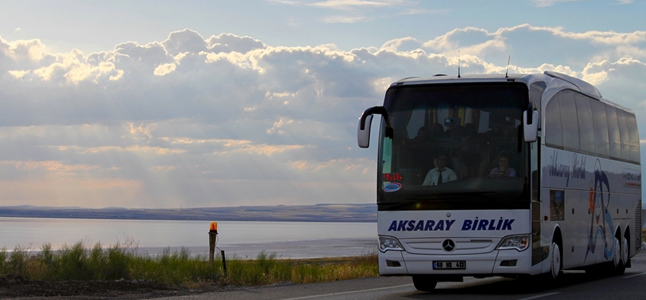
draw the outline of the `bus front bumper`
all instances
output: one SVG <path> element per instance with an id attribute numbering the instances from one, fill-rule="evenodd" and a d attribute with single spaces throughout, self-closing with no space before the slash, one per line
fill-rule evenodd
<path id="1" fill-rule="evenodd" d="M 380 275 L 390 276 L 405 275 L 452 275 L 475 276 L 520 275 L 528 275 L 532 273 L 531 266 L 531 257 L 526 251 L 521 252 L 514 250 L 496 250 L 488 253 L 456 255 L 426 255 L 412 254 L 405 251 L 388 251 L 379 253 L 379 269 Z"/>

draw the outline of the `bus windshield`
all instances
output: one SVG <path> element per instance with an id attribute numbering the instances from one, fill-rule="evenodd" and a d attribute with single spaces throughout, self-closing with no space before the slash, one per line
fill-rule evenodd
<path id="1" fill-rule="evenodd" d="M 387 110 L 393 132 L 392 137 L 381 136 L 378 200 L 379 210 L 487 209 L 529 208 L 529 178 L 526 145 L 522 136 L 522 113 L 528 103 L 528 90 L 525 84 L 510 82 L 410 85 L 393 86 L 387 92 L 384 105 Z"/>

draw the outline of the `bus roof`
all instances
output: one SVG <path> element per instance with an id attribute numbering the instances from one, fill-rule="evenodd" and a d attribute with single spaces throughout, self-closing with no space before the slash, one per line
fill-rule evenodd
<path id="1" fill-rule="evenodd" d="M 536 81 L 543 81 L 547 83 L 553 80 L 569 83 L 581 92 L 599 99 L 603 96 L 594 86 L 587 82 L 577 78 L 560 73 L 551 71 L 545 71 L 544 73 L 532 74 L 474 74 L 458 76 L 448 76 L 443 74 L 439 74 L 431 77 L 413 77 L 405 78 L 391 84 L 391 86 L 406 85 L 428 84 L 480 82 L 523 82 L 529 85 Z"/>
<path id="2" fill-rule="evenodd" d="M 393 83 L 392 82 L 392 86 L 401 85 L 411 85 L 435 83 L 447 83 L 470 82 L 487 82 L 489 81 L 496 82 L 513 81 L 525 75 L 514 74 L 507 76 L 500 74 L 474 74 L 459 76 L 448 76 L 443 74 L 439 74 L 431 77 L 407 77 Z"/>

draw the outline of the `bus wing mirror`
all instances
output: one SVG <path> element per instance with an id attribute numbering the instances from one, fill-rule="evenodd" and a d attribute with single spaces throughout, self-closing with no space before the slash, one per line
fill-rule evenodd
<path id="1" fill-rule="evenodd" d="M 385 132 L 385 136 L 392 138 L 393 130 L 390 124 L 388 116 L 386 109 L 382 106 L 375 106 L 364 111 L 359 120 L 357 135 L 359 147 L 364 148 L 368 148 L 370 141 L 370 132 L 372 120 L 374 114 L 381 114 L 386 124 Z"/>
<path id="2" fill-rule="evenodd" d="M 523 112 L 523 120 L 524 138 L 525 142 L 533 142 L 537 140 L 538 126 L 539 116 L 538 111 L 534 109 L 533 104 L 534 103 L 530 103 L 528 109 Z"/>
<path id="3" fill-rule="evenodd" d="M 369 147 L 370 139 L 370 132 L 373 115 L 369 115 L 364 118 L 362 114 L 362 117 L 359 122 L 359 126 L 357 135 L 358 139 L 358 143 L 359 147 L 363 148 L 367 148 Z"/>

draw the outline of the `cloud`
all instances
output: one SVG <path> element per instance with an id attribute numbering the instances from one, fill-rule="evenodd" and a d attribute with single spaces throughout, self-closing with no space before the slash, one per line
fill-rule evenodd
<path id="1" fill-rule="evenodd" d="M 427 41 L 420 41 L 412 37 L 401 38 L 389 41 L 382 45 L 380 49 L 398 52 L 412 52 L 418 50 L 443 55 L 456 61 L 460 55 L 467 60 L 474 60 L 470 56 L 499 65 L 504 65 L 511 54 L 511 63 L 517 62 L 537 66 L 546 62 L 557 65 L 568 65 L 583 69 L 591 61 L 609 60 L 614 61 L 627 57 L 646 60 L 646 31 L 639 31 L 622 33 L 606 31 L 569 32 L 560 27 L 541 27 L 528 24 L 522 24 L 517 26 L 500 28 L 494 31 L 474 27 L 458 28 Z M 536 46 L 536 41 L 540 41 L 541 45 L 550 45 L 548 49 Z"/>
<path id="2" fill-rule="evenodd" d="M 196 32 L 191 30 L 186 29 L 181 31 L 173 32 L 169 35 L 168 39 L 162 42 L 161 44 L 170 56 L 175 56 L 182 53 L 198 53 L 207 50 L 207 42 L 200 34 Z"/>
<path id="3" fill-rule="evenodd" d="M 367 19 L 365 16 L 356 16 L 358 15 L 348 16 L 337 15 L 335 16 L 329 16 L 324 18 L 323 21 L 325 23 L 356 23 L 361 22 Z"/>
<path id="4" fill-rule="evenodd" d="M 153 73 L 156 76 L 164 76 L 169 74 L 176 70 L 177 65 L 173 63 L 169 63 L 167 64 L 161 64 L 157 67 L 155 69 Z"/>
<path id="5" fill-rule="evenodd" d="M 617 61 L 602 61 L 591 63 L 581 72 L 582 78 L 598 86 L 604 96 L 623 105 L 636 110 L 643 110 L 646 103 L 646 97 L 643 96 L 643 91 L 646 90 L 646 83 L 636 79 L 646 75 L 646 63 L 632 58 L 623 58 Z"/>
<path id="6" fill-rule="evenodd" d="M 380 104 L 390 83 L 403 77 L 432 75 L 438 73 L 457 74 L 458 65 L 463 73 L 504 73 L 511 53 L 510 73 L 524 73 L 554 70 L 585 79 L 597 85 L 605 96 L 642 114 L 646 108 L 641 79 L 646 77 L 646 34 L 640 31 L 623 33 L 607 31 L 572 32 L 558 27 L 541 27 L 522 24 L 492 31 L 475 27 L 455 29 L 425 41 L 414 37 L 403 37 L 386 41 L 380 46 L 341 50 L 334 45 L 290 46 L 269 45 L 251 37 L 227 33 L 206 37 L 190 29 L 171 32 L 165 40 L 141 44 L 127 40 L 110 50 L 85 55 L 77 50 L 66 53 L 53 53 L 40 40 L 16 41 L 0 40 L 0 140 L 4 147 L 0 154 L 0 186 L 5 204 L 153 207 L 201 206 L 341 202 L 372 203 L 374 197 L 375 149 L 359 150 L 356 146 L 356 123 L 360 113 L 368 107 Z M 347 8 L 362 5 L 405 5 L 401 2 L 328 1 L 316 3 Z M 537 40 L 551 48 L 536 47 Z"/>
<path id="7" fill-rule="evenodd" d="M 364 8 L 377 7 L 387 7 L 399 5 L 408 1 L 396 0 L 325 0 L 323 1 L 316 1 L 307 5 L 315 7 L 329 8 L 333 9 L 344 10 Z"/>
<path id="8" fill-rule="evenodd" d="M 536 6 L 541 7 L 545 7 L 552 6 L 558 3 L 565 2 L 570 2 L 579 1 L 583 1 L 581 0 L 533 0 Z"/>
<path id="9" fill-rule="evenodd" d="M 345 14 L 326 15 L 319 20 L 324 23 L 357 23 L 370 21 L 376 18 L 391 18 L 392 16 L 403 15 L 436 14 L 447 12 L 443 10 L 416 9 L 410 7 L 418 4 L 414 1 L 402 0 L 326 0 L 304 1 L 270 0 L 270 2 L 284 5 L 295 6 L 303 6 L 318 9 L 324 11 L 332 11 L 344 13 Z M 388 12 L 380 16 L 376 14 L 367 14 L 370 12 L 379 11 L 382 10 Z"/>
<path id="10" fill-rule="evenodd" d="M 0 72 L 4 72 L 8 70 L 14 70 L 19 67 L 30 69 L 45 65 L 51 64 L 56 58 L 52 55 L 47 53 L 46 48 L 39 39 L 27 40 L 21 40 L 9 42 L 0 37 Z"/>
<path id="11" fill-rule="evenodd" d="M 217 53 L 228 52 L 234 52 L 245 53 L 253 50 L 266 48 L 266 45 L 260 41 L 246 36 L 238 36 L 231 34 L 222 34 L 210 37 L 207 41 L 208 46 L 210 50 Z"/>
<path id="12" fill-rule="evenodd" d="M 397 14 L 402 15 L 430 15 L 447 14 L 451 11 L 450 10 L 444 9 L 440 10 L 426 9 L 422 9 L 410 8 L 402 11 Z"/>

